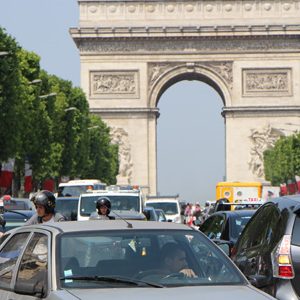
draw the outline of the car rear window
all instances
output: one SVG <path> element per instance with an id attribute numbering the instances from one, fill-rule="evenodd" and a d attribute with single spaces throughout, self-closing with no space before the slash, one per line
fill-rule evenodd
<path id="1" fill-rule="evenodd" d="M 297 214 L 295 221 L 293 229 L 292 238 L 292 245 L 300 246 L 300 216 L 298 215 Z"/>

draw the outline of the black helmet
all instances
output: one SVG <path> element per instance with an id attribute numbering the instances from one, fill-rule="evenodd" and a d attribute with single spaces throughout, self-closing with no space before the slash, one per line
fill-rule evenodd
<path id="1" fill-rule="evenodd" d="M 55 203 L 56 199 L 53 193 L 49 191 L 45 190 L 44 190 L 37 192 L 31 199 L 35 205 L 41 205 L 45 207 L 45 212 L 48 213 L 54 213 Z"/>
<path id="2" fill-rule="evenodd" d="M 102 197 L 98 198 L 98 199 L 96 203 L 96 207 L 98 210 L 103 206 L 107 207 L 108 211 L 107 214 L 111 213 L 110 212 L 111 207 L 111 203 L 109 199 L 110 198 L 105 197 Z"/>

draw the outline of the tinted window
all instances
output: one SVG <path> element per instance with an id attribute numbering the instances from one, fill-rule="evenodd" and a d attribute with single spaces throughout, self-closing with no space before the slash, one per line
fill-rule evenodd
<path id="1" fill-rule="evenodd" d="M 250 216 L 244 215 L 237 215 L 232 219 L 231 234 L 232 238 L 236 240 L 239 236 L 242 231 L 248 222 L 251 218 L 251 214 Z"/>
<path id="2" fill-rule="evenodd" d="M 255 247 L 262 245 L 269 246 L 274 246 L 274 243 L 279 240 L 277 236 L 279 233 L 279 231 L 276 232 L 276 228 L 279 223 L 280 218 L 280 214 L 277 208 L 273 205 L 267 205 L 261 208 L 256 215 L 251 219 L 244 231 L 238 247 L 243 249 Z"/>
<path id="3" fill-rule="evenodd" d="M 298 214 L 295 219 L 295 221 L 293 229 L 292 238 L 292 242 L 291 242 L 293 245 L 300 246 L 300 217 Z"/>
<path id="4" fill-rule="evenodd" d="M 202 226 L 201 227 L 201 231 L 210 238 L 212 239 L 221 238 L 222 230 L 224 225 L 225 219 L 225 215 L 215 215 L 217 216 L 212 216 L 204 222 Z"/>
<path id="5" fill-rule="evenodd" d="M 71 200 L 71 199 L 66 200 L 64 199 L 57 199 L 56 201 L 56 205 L 55 210 L 60 213 L 68 219 L 66 220 L 73 220 L 77 219 L 77 213 L 78 203 L 78 199 Z"/>
<path id="6" fill-rule="evenodd" d="M 6 244 L 0 253 L 0 287 L 9 287 L 10 282 L 11 282 L 13 271 L 13 269 L 22 250 L 25 244 L 27 238 L 29 234 L 27 233 L 20 233 L 22 234 L 17 234 L 12 237 Z"/>

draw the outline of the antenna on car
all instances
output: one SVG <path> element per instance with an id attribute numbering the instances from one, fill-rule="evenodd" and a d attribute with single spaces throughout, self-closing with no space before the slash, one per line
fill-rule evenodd
<path id="1" fill-rule="evenodd" d="M 111 212 L 112 212 L 118 217 L 122 220 L 127 223 L 127 228 L 133 228 L 132 224 L 118 214 L 114 211 L 111 210 Z"/>

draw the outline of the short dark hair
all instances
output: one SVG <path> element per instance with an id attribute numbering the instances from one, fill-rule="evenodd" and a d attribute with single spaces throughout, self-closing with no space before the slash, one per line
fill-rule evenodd
<path id="1" fill-rule="evenodd" d="M 179 251 L 185 252 L 182 246 L 181 246 L 174 242 L 167 242 L 161 249 L 161 259 L 163 260 L 167 257 L 168 257 L 172 258 L 176 256 Z"/>

